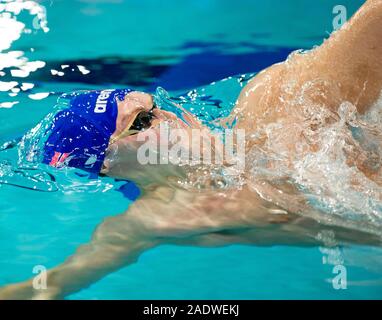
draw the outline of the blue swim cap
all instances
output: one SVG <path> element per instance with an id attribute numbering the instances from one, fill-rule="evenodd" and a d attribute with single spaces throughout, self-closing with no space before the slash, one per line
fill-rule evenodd
<path id="1" fill-rule="evenodd" d="M 126 94 L 133 90 L 128 89 L 118 90 L 110 89 L 101 91 L 92 91 L 76 95 L 69 101 L 69 107 L 57 113 L 49 129 L 49 136 L 44 146 L 44 150 L 43 163 L 56 167 L 61 167 L 66 166 L 78 168 L 89 172 L 98 174 L 101 170 L 110 138 L 116 129 L 116 122 L 118 114 L 118 109 L 117 100 L 123 100 Z"/>

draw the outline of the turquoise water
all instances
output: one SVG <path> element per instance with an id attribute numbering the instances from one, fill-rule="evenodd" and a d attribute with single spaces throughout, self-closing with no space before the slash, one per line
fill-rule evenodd
<path id="1" fill-rule="evenodd" d="M 105 1 L 66 1 L 39 1 L 46 7 L 49 32 L 33 28 L 33 16 L 24 12 L 16 18 L 31 28 L 31 33 L 23 35 L 1 52 L 22 51 L 29 61 L 43 60 L 47 65 L 23 78 L 12 77 L 7 67 L 0 81 L 7 82 L 13 81 L 33 83 L 35 87 L 11 97 L 8 91 L 0 92 L 0 102 L 19 102 L 10 108 L 0 108 L 0 143 L 21 136 L 50 111 L 60 93 L 82 89 L 131 86 L 150 91 L 161 85 L 174 95 L 232 75 L 256 72 L 273 63 L 281 61 L 295 48 L 307 48 L 320 43 L 332 29 L 332 9 L 337 1 L 327 0 L 313 3 L 309 1 L 201 0 L 183 1 L 167 0 L 159 5 L 155 0 Z M 277 299 L 284 298 L 321 299 L 382 298 L 382 252 L 379 248 L 352 246 L 326 248 L 291 247 L 285 246 L 263 247 L 235 245 L 222 248 L 203 248 L 163 246 L 144 253 L 137 263 L 111 274 L 90 287 L 70 296 L 69 299 Z M 0 285 L 23 281 L 33 276 L 32 269 L 36 264 L 51 268 L 62 262 L 75 251 L 78 246 L 89 241 L 93 231 L 104 218 L 124 211 L 132 202 L 117 190 L 125 183 L 106 178 L 89 185 L 89 181 L 77 175 L 75 170 L 52 172 L 57 180 L 58 191 L 43 193 L 0 184 Z M 348 268 L 348 290 L 335 290 L 331 283 L 333 267 L 339 260 Z M 241 87 L 233 87 L 229 90 L 219 83 L 214 87 L 221 88 L 212 98 L 221 98 L 224 111 L 230 108 Z M 17 164 L 16 148 L 0 153 L 0 169 L 15 168 Z M 352 14 L 362 1 L 342 1 Z M 27 95 L 49 91 L 49 97 L 34 101 Z M 91 72 L 85 75 L 78 70 L 77 65 L 83 65 Z M 51 69 L 65 73 L 61 76 L 52 75 Z M 134 187 L 129 186 L 130 194 L 134 193 Z M 63 70 L 61 65 L 70 65 Z"/>

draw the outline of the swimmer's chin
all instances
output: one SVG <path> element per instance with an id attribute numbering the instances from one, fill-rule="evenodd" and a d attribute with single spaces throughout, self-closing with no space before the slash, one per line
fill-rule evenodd
<path id="1" fill-rule="evenodd" d="M 105 161 L 105 163 L 101 173 L 106 176 L 117 179 L 124 179 L 132 181 L 135 183 L 143 190 L 153 185 L 158 185 L 158 184 L 166 186 L 173 185 L 175 181 L 186 177 L 186 174 L 184 168 L 179 166 L 170 164 L 166 165 L 161 164 L 151 165 L 142 165 L 138 167 L 133 167 L 122 163 L 118 165 L 114 164 L 111 165 L 110 162 Z"/>

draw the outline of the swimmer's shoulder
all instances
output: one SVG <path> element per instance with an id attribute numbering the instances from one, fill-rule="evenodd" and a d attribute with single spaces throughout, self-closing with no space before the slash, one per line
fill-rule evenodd
<path id="1" fill-rule="evenodd" d="M 242 122 L 250 121 L 254 121 L 268 112 L 269 112 L 269 106 L 274 105 L 274 101 L 279 95 L 281 79 L 284 77 L 286 70 L 284 63 L 279 63 L 273 65 L 262 71 L 250 80 L 240 93 L 235 110 L 239 117 L 239 119 L 242 115 Z"/>
<path id="2" fill-rule="evenodd" d="M 247 84 L 242 91 L 239 98 L 246 98 L 252 95 L 256 94 L 256 91 L 261 91 L 261 88 L 264 88 L 268 83 L 268 85 L 276 79 L 282 76 L 285 72 L 284 62 L 280 63 L 277 63 L 263 70 L 257 74 L 251 79 L 249 80 Z"/>

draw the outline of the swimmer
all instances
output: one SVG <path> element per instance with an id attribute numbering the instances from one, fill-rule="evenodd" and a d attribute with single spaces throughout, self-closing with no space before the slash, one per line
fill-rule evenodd
<path id="1" fill-rule="evenodd" d="M 88 115 L 79 121 L 75 109 L 82 103 L 73 104 L 72 109 L 57 116 L 53 125 L 54 135 L 49 138 L 44 151 L 44 162 L 57 167 L 63 164 L 114 177 L 131 179 L 139 184 L 143 195 L 122 214 L 107 218 L 97 227 L 90 242 L 82 246 L 66 261 L 48 272 L 48 290 L 33 290 L 32 281 L 7 286 L 0 290 L 0 299 L 60 299 L 89 286 L 109 274 L 136 261 L 144 251 L 162 244 L 209 246 L 218 246 L 236 243 L 247 243 L 266 246 L 275 245 L 320 245 L 317 234 L 323 230 L 333 230 L 338 241 L 365 244 L 381 244 L 379 235 L 354 230 L 335 222 L 317 222 L 314 218 L 303 216 L 304 212 L 315 212 L 303 194 L 286 182 L 283 188 L 286 201 L 273 202 L 260 194 L 250 182 L 250 174 L 243 174 L 248 182 L 242 184 L 240 188 L 191 190 L 179 187 L 175 181 L 186 177 L 186 168 L 174 165 L 140 165 L 137 159 L 138 148 L 144 143 L 138 137 L 157 132 L 158 123 L 170 122 L 172 126 L 186 130 L 190 128 L 203 128 L 202 124 L 190 114 L 186 114 L 186 121 L 171 113 L 155 108 L 151 95 L 137 92 L 125 92 L 118 98 L 118 92 L 103 92 L 84 96 L 89 103 Z M 306 53 L 294 53 L 287 61 L 270 67 L 253 78 L 243 90 L 233 112 L 237 120 L 237 128 L 245 129 L 247 136 L 268 124 L 277 123 L 287 133 L 278 137 L 277 145 L 286 159 L 286 164 L 293 171 L 293 159 L 305 153 L 314 153 L 317 149 L 314 139 L 305 150 L 297 150 L 296 146 L 302 139 L 307 139 L 294 124 L 308 122 L 313 136 L 321 125 L 338 121 L 338 115 L 346 106 L 361 115 L 367 113 L 379 99 L 382 87 L 382 0 L 368 0 L 349 22 L 320 46 Z M 347 152 L 347 166 L 357 168 L 370 180 L 381 186 L 381 161 L 373 165 L 361 145 L 354 145 Z M 65 136 L 73 138 L 70 131 L 60 130 L 60 122 L 72 121 L 86 127 L 85 118 L 90 129 L 88 140 L 64 142 Z M 246 142 L 246 151 L 258 147 L 266 147 L 268 137 L 260 135 Z M 315 115 L 307 114 L 304 106 L 308 103 L 314 106 L 318 114 L 324 115 L 319 123 L 310 121 Z M 94 157 L 89 156 L 89 150 L 95 142 L 100 147 Z M 294 194 L 294 201 L 288 201 L 288 194 Z M 136 120 L 140 115 L 147 120 Z M 94 130 L 98 130 L 98 135 L 93 136 Z M 71 149 L 75 144 L 76 152 Z"/>

